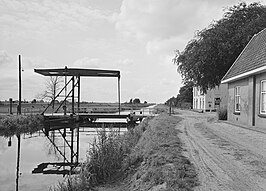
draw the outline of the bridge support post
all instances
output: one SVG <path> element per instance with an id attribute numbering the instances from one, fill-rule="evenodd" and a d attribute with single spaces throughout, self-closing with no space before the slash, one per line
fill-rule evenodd
<path id="1" fill-rule="evenodd" d="M 75 91 L 75 79 L 73 75 L 72 78 L 72 114 L 76 113 L 75 112 L 75 107 L 74 109 L 75 102 L 74 98 L 75 94 L 74 89 Z"/>
<path id="2" fill-rule="evenodd" d="M 118 99 L 119 109 L 118 107 L 119 111 L 119 115 L 120 115 L 121 109 L 120 96 L 120 76 L 119 74 L 118 81 Z"/>
<path id="3" fill-rule="evenodd" d="M 80 117 L 79 119 L 80 105 L 80 77 L 79 75 L 77 79 L 78 81 L 78 117 L 77 121 L 78 119 L 77 126 L 77 131 L 76 129 L 77 133 L 77 143 L 76 147 L 77 145 L 76 156 L 76 163 L 80 162 L 79 161 L 79 123 Z"/>
<path id="4" fill-rule="evenodd" d="M 70 146 L 71 154 L 70 153 L 71 157 L 71 163 L 73 163 L 74 152 L 73 148 L 74 142 L 73 138 L 74 140 L 74 132 L 73 128 L 70 128 L 71 132 L 71 142 Z"/>

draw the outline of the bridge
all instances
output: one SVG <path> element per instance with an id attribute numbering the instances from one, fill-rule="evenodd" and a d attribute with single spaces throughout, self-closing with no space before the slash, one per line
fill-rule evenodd
<path id="1" fill-rule="evenodd" d="M 44 117 L 45 121 L 45 127 L 43 130 L 44 133 L 60 154 L 64 160 L 61 164 L 60 162 L 58 169 L 62 167 L 69 166 L 71 167 L 69 173 L 79 164 L 79 132 L 81 127 L 84 128 L 88 127 L 101 128 L 105 126 L 109 126 L 121 128 L 134 128 L 135 125 L 146 117 L 151 114 L 150 108 L 147 115 L 144 110 L 138 112 L 134 111 L 128 114 L 121 114 L 120 91 L 120 71 L 113 70 L 83 69 L 64 67 L 66 68 L 52 69 L 35 69 L 34 71 L 44 76 L 55 77 L 64 77 L 65 80 L 64 87 L 58 92 L 47 106 L 41 113 Z M 84 113 L 84 110 L 80 106 L 81 77 L 105 77 L 107 78 L 114 77 L 118 79 L 118 113 L 114 114 L 106 113 Z M 49 136 L 49 132 L 57 131 L 68 148 L 70 152 L 69 156 L 60 150 L 60 147 L 53 143 L 53 141 Z M 32 173 L 46 173 L 51 172 L 55 173 L 57 172 L 44 170 L 50 164 L 40 164 Z M 59 106 L 55 108 L 55 101 L 61 99 Z M 67 103 L 71 102 L 71 109 L 67 108 Z M 65 137 L 70 134 L 70 140 Z"/>

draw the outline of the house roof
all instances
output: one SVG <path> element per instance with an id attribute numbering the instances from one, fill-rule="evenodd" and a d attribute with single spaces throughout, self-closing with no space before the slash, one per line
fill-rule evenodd
<path id="1" fill-rule="evenodd" d="M 226 83 L 230 82 L 256 74 L 266 71 L 266 27 L 265 29 L 254 35 L 238 57 L 225 75 L 222 80 L 222 83 Z"/>
<path id="2" fill-rule="evenodd" d="M 54 69 L 34 69 L 35 72 L 45 76 L 79 76 L 98 77 L 120 77 L 120 71 L 113 70 L 109 70 L 91 69 L 86 69 L 74 68 L 70 68 L 64 67 L 66 68 Z"/>

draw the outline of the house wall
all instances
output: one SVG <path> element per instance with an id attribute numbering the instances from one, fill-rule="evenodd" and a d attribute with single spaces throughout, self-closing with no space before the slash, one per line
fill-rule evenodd
<path id="1" fill-rule="evenodd" d="M 266 128 L 266 116 L 262 117 L 260 114 L 260 86 L 261 80 L 266 80 L 266 73 L 264 73 L 255 76 L 255 80 L 253 76 L 237 81 L 228 84 L 228 107 L 227 105 L 228 111 L 228 120 L 236 124 L 240 124 L 248 126 L 253 126 L 255 123 L 255 127 L 264 128 Z M 234 93 L 234 89 L 236 86 L 240 86 L 240 113 L 238 116 L 235 112 Z M 255 112 L 253 115 L 253 99 L 254 79 L 255 81 Z"/>
<path id="2" fill-rule="evenodd" d="M 207 91 L 207 92 L 205 96 L 206 104 L 206 110 L 216 110 L 221 107 L 227 107 L 227 99 L 228 95 L 227 91 L 228 85 L 226 84 L 221 84 L 220 86 L 216 86 L 216 88 Z M 214 102 L 217 102 L 217 99 L 220 99 L 220 104 Z"/>
<path id="3" fill-rule="evenodd" d="M 262 80 L 266 80 L 266 73 L 263 73 L 256 76 L 256 96 L 255 113 L 255 126 L 257 127 L 266 128 L 266 118 L 264 118 L 265 116 L 264 117 L 260 116 L 260 90 L 261 92 L 260 88 L 260 84 Z"/>
<path id="4" fill-rule="evenodd" d="M 221 99 L 220 107 L 223 108 L 227 108 L 228 102 L 228 84 L 222 84 L 219 86 L 220 90 L 219 88 L 220 93 L 219 95 Z"/>
<path id="5" fill-rule="evenodd" d="M 198 87 L 193 87 L 193 109 L 201 110 L 205 110 L 205 96 L 200 90 Z"/>
<path id="6" fill-rule="evenodd" d="M 249 122 L 249 118 L 251 109 L 248 103 L 249 103 L 250 82 L 249 78 L 246 78 L 241 80 L 233 82 L 228 84 L 228 107 L 227 105 L 228 111 L 228 120 L 236 124 L 240 124 L 247 125 Z M 240 86 L 240 113 L 235 112 L 235 87 L 238 87 L 236 86 Z"/>
<path id="7" fill-rule="evenodd" d="M 221 84 L 221 85 L 216 87 L 216 88 L 209 90 L 207 90 L 206 94 L 203 94 L 198 87 L 194 87 L 193 90 L 193 109 L 196 109 L 206 111 L 212 111 L 216 110 L 220 107 L 227 107 L 227 99 L 228 95 L 227 90 L 227 84 Z M 215 100 L 219 99 L 218 98 L 220 99 L 220 103 L 219 106 L 217 102 L 215 105 Z"/>

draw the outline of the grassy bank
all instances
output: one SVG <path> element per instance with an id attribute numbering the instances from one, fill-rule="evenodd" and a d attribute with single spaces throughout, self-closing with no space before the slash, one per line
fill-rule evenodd
<path id="1" fill-rule="evenodd" d="M 19 115 L 3 115 L 5 116 L 0 116 L 0 136 L 9 137 L 13 136 L 14 135 L 18 135 L 24 133 L 32 133 L 37 132 L 37 131 L 42 129 L 43 127 L 44 122 L 43 121 L 43 116 L 39 115 L 25 115 L 27 116 Z"/>
<path id="2" fill-rule="evenodd" d="M 175 128 L 177 124 L 182 118 L 172 117 L 165 114 L 162 114 L 149 122 L 147 129 L 143 134 L 137 144 L 131 152 L 130 156 L 123 162 L 127 162 L 126 169 L 133 169 L 133 170 L 128 181 L 128 190 L 190 190 L 198 184 L 197 179 L 196 172 L 194 167 L 187 158 L 182 155 L 183 148 L 178 135 L 181 132 Z"/>
<path id="3" fill-rule="evenodd" d="M 84 102 L 80 103 L 80 112 L 91 113 L 114 113 L 118 112 L 118 103 L 82 103 Z M 43 112 L 46 107 L 47 107 L 48 103 L 22 103 L 22 114 L 38 114 Z M 154 104 L 149 103 L 145 104 L 143 103 L 137 104 L 121 103 L 121 111 L 128 110 L 132 110 L 130 109 L 137 110 L 146 107 L 147 107 Z M 0 104 L 0 114 L 6 114 L 10 113 L 10 106 L 8 103 L 2 104 L 4 103 Z M 13 113 L 17 113 L 17 103 L 16 103 L 12 105 L 12 111 Z M 67 103 L 67 112 L 71 112 L 72 107 L 71 103 Z M 47 111 L 47 113 L 52 113 L 52 109 L 50 107 Z M 58 108 L 60 104 L 56 103 L 54 108 Z M 63 107 L 58 110 L 63 113 Z"/>
<path id="4" fill-rule="evenodd" d="M 178 136 L 180 132 L 176 127 L 181 118 L 162 114 L 152 119 L 147 119 L 133 130 L 128 132 L 121 136 L 114 132 L 108 135 L 104 132 L 100 132 L 98 139 L 93 145 L 89 153 L 88 161 L 84 165 L 80 174 L 74 178 L 69 178 L 57 188 L 53 190 L 112 190 L 114 191 L 131 190 L 192 190 L 198 183 L 195 168 L 186 157 L 182 155 L 183 150 L 182 145 Z"/>
<path id="5" fill-rule="evenodd" d="M 143 121 L 138 127 L 129 131 L 122 135 L 117 131 L 111 130 L 113 129 L 108 129 L 108 134 L 104 128 L 98 131 L 98 135 L 92 144 L 88 152 L 87 159 L 82 165 L 81 171 L 78 175 L 67 177 L 64 181 L 59 183 L 58 186 L 52 188 L 49 190 L 58 191 L 78 191 L 97 190 L 96 188 L 97 186 L 116 181 L 116 179 L 124 176 L 124 170 L 123 166 L 125 158 L 127 158 L 134 147 L 137 143 L 145 129 L 150 118 Z"/>

